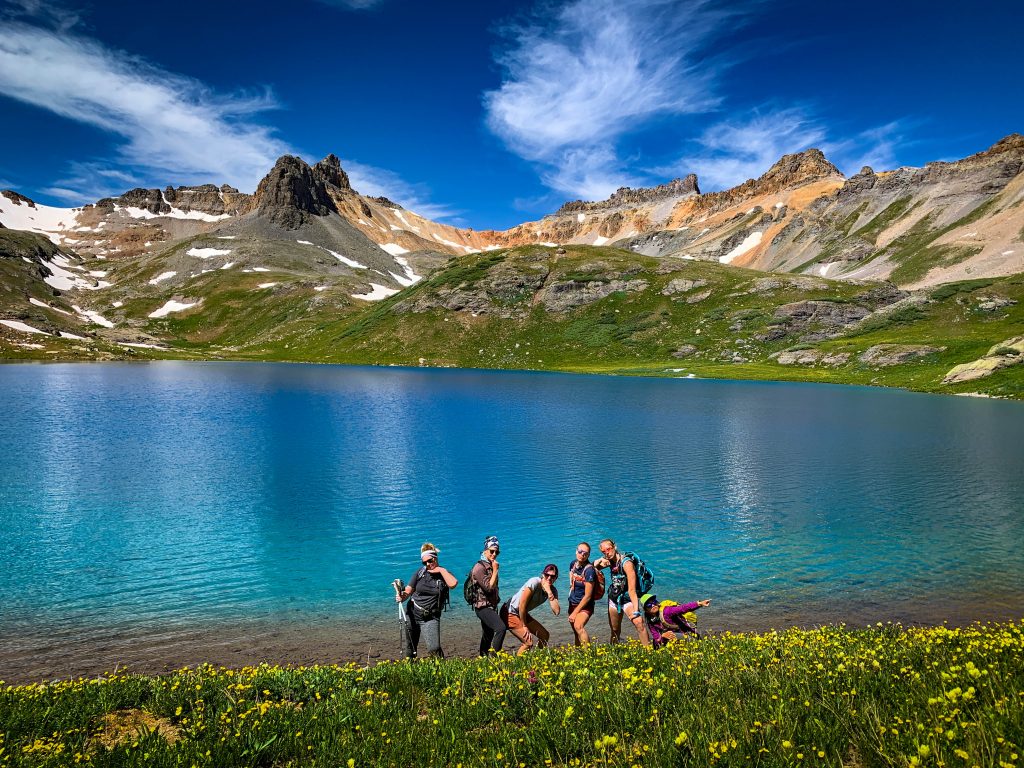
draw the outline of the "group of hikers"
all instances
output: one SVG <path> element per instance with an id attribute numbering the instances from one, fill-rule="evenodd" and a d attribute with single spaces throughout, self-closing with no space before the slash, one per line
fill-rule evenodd
<path id="1" fill-rule="evenodd" d="M 569 569 L 568 620 L 577 646 L 592 642 L 586 626 L 606 596 L 606 579 L 602 570 L 608 569 L 607 606 L 611 643 L 620 641 L 623 616 L 628 616 L 641 643 L 657 648 L 686 635 L 698 636 L 693 611 L 710 604 L 710 599 L 680 604 L 670 600 L 659 600 L 653 593 L 654 574 L 635 553 L 621 551 L 610 538 L 600 542 L 600 557 L 591 561 L 591 545 L 580 541 Z M 532 577 L 509 599 L 501 603 L 499 592 L 499 539 L 495 536 L 488 536 L 479 559 L 463 582 L 463 598 L 471 605 L 481 624 L 480 655 L 501 651 L 508 631 L 519 641 L 518 654 L 547 645 L 551 634 L 532 613 L 547 602 L 556 617 L 561 611 L 556 584 L 560 570 L 554 562 L 546 565 L 539 576 Z M 448 602 L 450 590 L 457 588 L 459 579 L 439 563 L 439 549 L 429 542 L 421 545 L 421 565 L 406 584 L 397 579 L 393 583 L 405 635 L 405 654 L 416 659 L 421 639 L 425 647 L 425 656 L 443 657 L 440 636 L 440 617 Z"/>

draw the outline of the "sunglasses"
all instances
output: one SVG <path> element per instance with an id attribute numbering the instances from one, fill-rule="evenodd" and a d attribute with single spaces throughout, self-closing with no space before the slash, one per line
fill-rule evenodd
<path id="1" fill-rule="evenodd" d="M 543 574 L 544 577 L 554 579 L 552 580 L 557 579 L 558 575 L 559 574 L 553 573 L 548 572 Z"/>
<path id="2" fill-rule="evenodd" d="M 494 555 L 498 555 L 500 551 L 499 549 L 490 549 L 489 552 L 490 553 Z"/>
<path id="3" fill-rule="evenodd" d="M 590 554 L 590 550 L 583 548 L 579 548 L 576 550 L 577 554 L 585 554 L 589 555 Z"/>

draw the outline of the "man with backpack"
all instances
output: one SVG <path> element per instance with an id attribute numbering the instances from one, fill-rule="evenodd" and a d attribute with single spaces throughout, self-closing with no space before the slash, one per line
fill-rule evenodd
<path id="1" fill-rule="evenodd" d="M 611 584 L 608 594 L 608 611 L 611 634 L 610 643 L 617 643 L 620 639 L 623 612 L 628 615 L 636 630 L 640 642 L 649 647 L 651 643 L 639 595 L 653 590 L 654 575 L 635 553 L 618 551 L 614 540 L 606 539 L 599 545 L 603 556 L 593 563 L 598 568 L 610 567 Z"/>
<path id="2" fill-rule="evenodd" d="M 603 573 L 597 570 L 589 560 L 591 548 L 588 542 L 581 542 L 577 545 L 576 556 L 569 568 L 570 589 L 568 619 L 574 634 L 574 641 L 577 646 L 588 644 L 591 640 L 585 626 L 593 615 L 595 605 L 605 594 L 605 582 Z"/>
<path id="3" fill-rule="evenodd" d="M 484 656 L 491 652 L 496 653 L 501 651 L 507 627 L 498 614 L 497 607 L 500 602 L 498 583 L 499 564 L 496 559 L 500 551 L 499 542 L 496 536 L 490 536 L 485 539 L 483 551 L 464 582 L 464 598 L 468 604 L 472 606 L 480 622 L 482 634 L 479 649 L 479 655 Z"/>

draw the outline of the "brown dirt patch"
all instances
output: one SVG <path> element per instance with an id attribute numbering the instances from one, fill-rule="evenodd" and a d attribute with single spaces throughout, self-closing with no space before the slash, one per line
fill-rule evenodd
<path id="1" fill-rule="evenodd" d="M 169 744 L 173 744 L 180 740 L 180 729 L 166 718 L 161 718 L 139 708 L 129 710 L 120 710 L 106 714 L 99 721 L 99 730 L 90 741 L 90 746 L 102 746 L 107 749 L 112 749 L 122 744 L 130 742 L 145 733 L 156 732 Z"/>

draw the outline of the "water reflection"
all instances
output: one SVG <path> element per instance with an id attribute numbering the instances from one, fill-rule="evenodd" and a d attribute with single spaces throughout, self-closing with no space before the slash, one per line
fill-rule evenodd
<path id="1" fill-rule="evenodd" d="M 636 379 L 463 371 L 382 370 L 320 366 L 161 363 L 148 365 L 7 366 L 0 368 L 0 555 L 10 567 L 0 574 L 0 629 L 9 637 L 47 636 L 58 645 L 76 637 L 177 631 L 222 622 L 276 621 L 367 626 L 390 617 L 388 581 L 412 574 L 423 539 L 441 544 L 445 561 L 461 579 L 490 532 L 502 536 L 505 595 L 551 560 L 567 566 L 578 540 L 610 536 L 647 558 L 665 596 L 715 595 L 721 621 L 811 621 L 901 612 L 910 617 L 1021 606 L 1024 527 L 1024 408 L 1020 404 L 933 397 L 851 387 Z"/>

